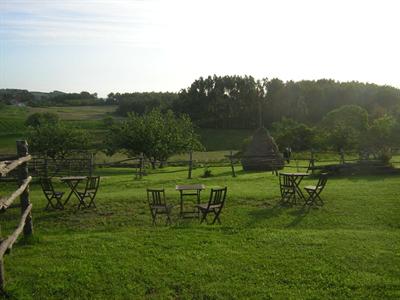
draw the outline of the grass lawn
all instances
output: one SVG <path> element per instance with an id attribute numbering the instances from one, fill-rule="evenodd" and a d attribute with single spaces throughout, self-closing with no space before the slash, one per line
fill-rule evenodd
<path id="1" fill-rule="evenodd" d="M 135 181 L 129 169 L 98 169 L 102 179 L 97 201 L 97 209 L 75 210 L 76 199 L 72 199 L 65 211 L 44 211 L 45 202 L 38 185 L 31 185 L 35 236 L 34 240 L 29 242 L 20 241 L 5 259 L 6 287 L 12 298 L 23 299 L 241 299 L 345 299 L 349 298 L 400 299 L 400 230 L 399 176 L 371 176 L 330 179 L 323 195 L 325 206 L 318 209 L 304 209 L 300 206 L 284 207 L 279 205 L 278 179 L 270 173 L 244 173 L 238 170 L 238 177 L 232 178 L 228 167 L 212 168 L 213 178 L 200 178 L 203 168 L 195 169 L 192 181 L 186 179 L 187 173 L 184 167 L 168 167 Z M 177 218 L 178 209 L 174 211 L 174 226 L 164 226 L 162 222 L 156 227 L 151 226 L 151 219 L 145 196 L 145 187 L 166 187 L 169 203 L 178 204 L 178 194 L 174 189 L 175 183 L 205 183 L 207 189 L 201 196 L 206 201 L 210 187 L 217 185 L 228 185 L 228 199 L 221 217 L 222 225 L 201 225 L 195 220 L 181 220 Z M 16 223 L 19 213 L 16 208 L 2 215 L 1 224 L 3 236 L 8 234 Z M 311 184 L 315 179 L 308 177 L 302 184 Z"/>

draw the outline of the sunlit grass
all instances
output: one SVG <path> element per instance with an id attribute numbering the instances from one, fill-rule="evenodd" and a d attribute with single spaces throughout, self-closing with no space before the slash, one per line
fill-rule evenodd
<path id="1" fill-rule="evenodd" d="M 395 299 L 400 296 L 400 210 L 398 192 L 399 176 L 370 176 L 343 178 L 331 178 L 322 196 L 326 206 L 307 210 L 301 206 L 287 207 L 279 205 L 279 190 L 277 177 L 269 172 L 244 173 L 239 166 L 236 179 L 232 177 L 228 167 L 210 168 L 214 177 L 202 178 L 203 168 L 194 169 L 192 180 L 188 180 L 186 167 L 169 167 L 152 172 L 141 180 L 135 180 L 131 169 L 99 169 L 102 179 L 97 201 L 97 209 L 75 211 L 77 200 L 73 198 L 64 211 L 43 211 L 45 202 L 38 185 L 31 186 L 35 234 L 34 243 L 19 243 L 5 260 L 8 292 L 15 298 L 40 299 L 52 298 L 123 299 L 164 299 L 169 298 L 192 299 L 279 298 L 284 299 L 319 298 L 358 298 Z M 173 214 L 173 225 L 168 227 L 160 220 L 159 226 L 153 227 L 145 196 L 145 187 L 165 187 L 169 203 L 177 205 L 179 196 L 175 189 L 175 183 L 200 183 L 207 185 L 201 200 L 206 201 L 211 186 L 228 186 L 228 199 L 221 217 L 222 225 L 208 226 L 199 224 L 197 220 L 179 220 L 177 208 Z M 17 222 L 19 210 L 11 210 L 1 217 L 3 235 L 7 234 Z M 302 185 L 314 183 L 316 178 L 306 178 Z M 66 191 L 65 186 L 57 182 L 57 188 Z"/>

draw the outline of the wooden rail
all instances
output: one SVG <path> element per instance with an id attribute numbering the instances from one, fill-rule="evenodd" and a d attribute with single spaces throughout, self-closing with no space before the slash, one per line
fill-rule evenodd
<path id="1" fill-rule="evenodd" d="M 30 155 L 26 155 L 28 156 L 25 156 L 13 161 L 6 161 L 0 162 L 0 175 L 3 176 L 7 175 L 8 173 L 17 167 L 29 161 L 32 157 Z"/>
<path id="2" fill-rule="evenodd" d="M 24 180 L 23 184 L 8 197 L 0 197 L 0 211 L 3 211 L 9 207 L 18 196 L 19 196 L 25 191 L 32 179 L 32 178 L 30 175 L 28 178 Z"/>
<path id="3" fill-rule="evenodd" d="M 13 202 L 18 196 L 20 197 L 21 217 L 18 225 L 12 234 L 2 241 L 0 245 L 0 293 L 6 295 L 4 288 L 5 286 L 4 258 L 4 254 L 7 254 L 21 233 L 23 232 L 26 237 L 33 235 L 33 228 L 31 212 L 32 208 L 29 198 L 29 184 L 33 178 L 29 176 L 28 171 L 27 162 L 33 158 L 28 153 L 28 147 L 26 141 L 17 141 L 17 150 L 18 158 L 12 161 L 4 161 L 0 162 L 0 173 L 1 177 L 6 175 L 10 172 L 15 169 L 18 171 L 18 183 L 19 187 L 9 196 L 0 198 L 0 211 L 5 212 L 7 208 L 11 207 Z"/>
<path id="4" fill-rule="evenodd" d="M 10 250 L 20 234 L 21 234 L 25 225 L 25 222 L 32 208 L 32 204 L 30 204 L 24 212 L 22 216 L 18 226 L 11 235 L 0 244 L 0 257 L 2 258 L 8 249 L 9 250 Z"/>

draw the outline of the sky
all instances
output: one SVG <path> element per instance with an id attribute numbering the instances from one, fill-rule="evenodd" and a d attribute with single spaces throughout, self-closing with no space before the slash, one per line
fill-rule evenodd
<path id="1" fill-rule="evenodd" d="M 250 75 L 258 79 L 278 77 L 283 80 L 309 80 L 327 78 L 343 81 L 358 81 L 389 85 L 400 87 L 400 16 L 400 1 L 394 0 L 221 0 L 89 0 L 0 0 L 0 88 L 16 88 L 34 91 L 97 92 L 102 98 L 111 92 L 158 91 L 178 92 L 181 88 L 187 88 L 196 79 L 210 75 Z"/>

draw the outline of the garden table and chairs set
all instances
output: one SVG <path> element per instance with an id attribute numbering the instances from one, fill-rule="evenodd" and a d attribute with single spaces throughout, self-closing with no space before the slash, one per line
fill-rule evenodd
<path id="1" fill-rule="evenodd" d="M 281 202 L 285 204 L 292 205 L 298 204 L 298 200 L 302 201 L 304 205 L 315 205 L 322 206 L 324 203 L 320 195 L 324 189 L 326 185 L 328 178 L 328 174 L 324 173 L 320 174 L 318 181 L 315 185 L 308 185 L 303 188 L 307 194 L 305 196 L 300 186 L 300 184 L 304 178 L 310 175 L 309 173 L 299 172 L 292 172 L 294 173 L 286 172 L 280 172 L 279 175 L 279 181 L 281 198 Z"/>
<path id="2" fill-rule="evenodd" d="M 196 218 L 200 219 L 200 223 L 207 222 L 207 216 L 212 213 L 214 217 L 210 224 L 214 224 L 216 221 L 221 225 L 220 215 L 225 203 L 227 191 L 227 187 L 221 187 L 211 188 L 209 199 L 207 203 L 201 203 L 201 192 L 207 188 L 202 184 L 192 184 L 188 185 L 176 185 L 175 190 L 179 192 L 179 216 L 181 219 L 188 218 Z M 153 225 L 156 224 L 157 215 L 162 214 L 166 215 L 166 223 L 171 225 L 171 216 L 174 205 L 166 203 L 165 188 L 157 189 L 147 188 L 147 198 L 152 218 Z M 184 199 L 190 197 L 194 198 L 194 204 L 192 199 L 189 204 Z"/>
<path id="3" fill-rule="evenodd" d="M 55 209 L 64 209 L 65 206 L 69 201 L 73 195 L 78 199 L 77 209 L 84 208 L 96 207 L 95 200 L 99 186 L 100 180 L 100 176 L 68 176 L 59 178 L 59 180 L 67 186 L 69 190 L 69 192 L 65 200 L 63 200 L 63 196 L 64 196 L 66 192 L 56 191 L 53 184 L 53 178 L 49 177 L 45 177 L 40 179 L 40 181 L 44 195 L 48 202 L 47 201 L 46 209 L 52 208 Z M 84 182 L 84 187 L 79 184 Z"/>
<path id="4" fill-rule="evenodd" d="M 213 217 L 211 224 L 217 222 L 221 225 L 220 215 L 225 203 L 227 191 L 227 187 L 221 187 L 211 188 L 209 198 L 206 203 L 201 203 L 201 192 L 206 189 L 205 184 L 190 184 L 182 185 L 178 184 L 175 189 L 179 194 L 179 216 L 181 219 L 188 218 L 195 218 L 200 219 L 200 223 L 207 222 L 207 216 L 212 213 Z M 70 189 L 64 201 L 63 199 L 65 192 L 55 190 L 53 183 L 52 178 L 45 177 L 40 180 L 43 192 L 47 200 L 46 208 L 63 209 L 73 195 L 78 199 L 77 209 L 84 208 L 96 207 L 95 200 L 99 186 L 100 180 L 100 176 L 67 176 L 58 179 Z M 281 172 L 279 175 L 279 182 L 281 198 L 281 203 L 292 205 L 298 204 L 298 200 L 302 201 L 304 205 L 315 205 L 322 206 L 324 203 L 320 195 L 324 189 L 328 179 L 327 173 L 321 174 L 316 185 L 308 185 L 304 187 L 305 194 L 302 190 L 300 185 L 304 178 L 310 175 L 309 173 L 295 172 Z M 167 225 L 172 223 L 171 217 L 174 206 L 167 203 L 164 188 L 147 188 L 147 198 L 154 226 L 158 215 L 165 215 Z M 189 202 L 186 200 L 189 196 L 193 200 Z"/>

